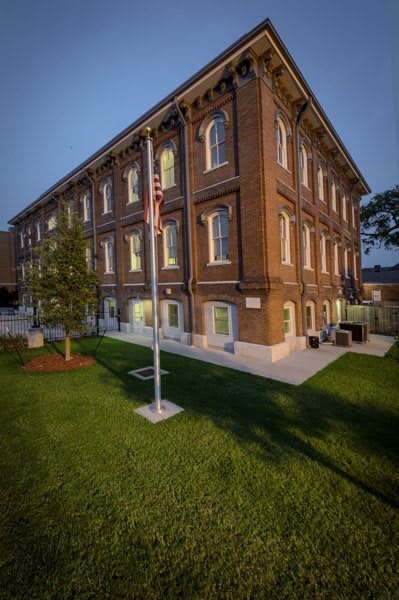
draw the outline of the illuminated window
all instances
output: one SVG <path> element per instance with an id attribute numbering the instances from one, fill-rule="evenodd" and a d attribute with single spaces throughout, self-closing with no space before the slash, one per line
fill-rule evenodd
<path id="1" fill-rule="evenodd" d="M 225 123 L 222 117 L 217 117 L 211 121 L 208 127 L 207 138 L 207 168 L 211 169 L 226 163 L 225 138 Z"/>
<path id="2" fill-rule="evenodd" d="M 280 217 L 280 230 L 281 252 L 281 261 L 284 263 L 291 263 L 290 256 L 290 222 L 289 217 L 287 213 L 283 212 Z"/>
<path id="3" fill-rule="evenodd" d="M 277 124 L 277 160 L 279 164 L 288 169 L 287 154 L 287 137 L 285 125 L 281 119 L 278 119 Z"/>
<path id="4" fill-rule="evenodd" d="M 308 186 L 308 159 L 306 150 L 304 146 L 302 145 L 300 149 L 300 166 L 301 182 L 306 186 Z"/>
<path id="5" fill-rule="evenodd" d="M 170 327 L 179 328 L 179 322 L 178 305 L 179 304 L 170 302 L 167 306 L 168 316 L 168 326 Z"/>
<path id="6" fill-rule="evenodd" d="M 105 273 L 110 274 L 110 273 L 114 273 L 114 251 L 113 244 L 112 240 L 106 240 L 105 243 L 104 247 L 105 257 Z"/>
<path id="7" fill-rule="evenodd" d="M 175 161 L 174 152 L 172 147 L 169 143 L 163 151 L 161 157 L 161 171 L 162 189 L 166 189 L 171 187 L 175 185 Z"/>
<path id="8" fill-rule="evenodd" d="M 133 232 L 129 237 L 129 243 L 130 265 L 130 271 L 141 271 L 141 237 L 139 232 Z"/>
<path id="9" fill-rule="evenodd" d="M 284 306 L 283 311 L 284 333 L 286 337 L 294 335 L 294 329 L 295 331 L 294 322 L 294 306 L 292 302 L 287 302 Z"/>
<path id="10" fill-rule="evenodd" d="M 214 314 L 214 333 L 220 335 L 230 335 L 229 316 L 229 308 L 226 306 L 213 306 Z"/>
<path id="11" fill-rule="evenodd" d="M 133 203 L 139 201 L 139 184 L 138 169 L 137 165 L 133 165 L 130 169 L 128 173 L 128 203 Z"/>
<path id="12" fill-rule="evenodd" d="M 173 266 L 177 266 L 177 229 L 175 223 L 171 223 L 165 226 L 163 233 L 164 239 L 164 266 L 167 267 Z"/>
<path id="13" fill-rule="evenodd" d="M 229 240 L 228 217 L 227 211 L 222 210 L 210 216 L 210 262 L 214 262 L 229 261 Z"/>

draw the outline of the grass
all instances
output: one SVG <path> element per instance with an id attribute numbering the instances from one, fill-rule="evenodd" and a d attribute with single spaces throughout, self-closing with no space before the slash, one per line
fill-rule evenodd
<path id="1" fill-rule="evenodd" d="M 0 473 L 0 599 L 207 598 L 394 598 L 399 588 L 397 565 L 399 497 L 397 459 L 399 364 L 391 360 L 348 353 L 300 387 L 295 387 L 169 354 L 162 353 L 162 367 L 171 373 L 162 379 L 164 397 L 184 407 L 186 412 L 155 426 L 133 412 L 135 408 L 152 400 L 153 383 L 126 376 L 127 371 L 151 364 L 151 350 L 105 338 L 98 353 L 102 363 L 85 370 L 55 374 L 24 373 L 9 354 L 0 355 Z M 84 340 L 78 349 L 91 353 L 95 340 Z M 24 351 L 25 358 L 36 355 L 41 351 Z"/>

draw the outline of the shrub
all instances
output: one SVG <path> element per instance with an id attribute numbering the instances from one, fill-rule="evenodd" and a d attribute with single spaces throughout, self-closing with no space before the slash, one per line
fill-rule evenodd
<path id="1" fill-rule="evenodd" d="M 8 335 L 0 335 L 0 352 L 11 351 L 17 347 L 18 349 L 22 349 L 27 347 L 27 340 L 25 336 L 20 334 L 14 334 L 11 339 Z"/>
<path id="2" fill-rule="evenodd" d="M 395 360 L 397 362 L 399 362 L 399 342 L 397 342 L 385 353 L 385 357 Z"/>

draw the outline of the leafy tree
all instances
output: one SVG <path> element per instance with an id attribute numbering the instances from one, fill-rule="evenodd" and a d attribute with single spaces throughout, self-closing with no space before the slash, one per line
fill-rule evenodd
<path id="1" fill-rule="evenodd" d="M 99 281 L 96 273 L 88 263 L 86 254 L 88 245 L 84 239 L 80 218 L 65 204 L 60 209 L 54 234 L 45 240 L 35 256 L 29 271 L 29 280 L 33 302 L 46 322 L 51 325 L 62 324 L 65 329 L 65 361 L 71 360 L 70 346 L 70 336 L 72 332 L 84 333 L 86 326 L 86 316 L 93 311 L 95 304 L 98 300 Z"/>
<path id="2" fill-rule="evenodd" d="M 360 217 L 362 228 L 362 240 L 366 247 L 365 251 L 368 255 L 372 248 L 376 248 L 395 249 L 399 247 L 399 184 L 393 188 L 382 193 L 377 194 L 364 206 L 360 210 Z"/>

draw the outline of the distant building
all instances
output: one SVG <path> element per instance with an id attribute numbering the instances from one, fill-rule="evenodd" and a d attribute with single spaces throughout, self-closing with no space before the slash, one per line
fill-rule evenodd
<path id="1" fill-rule="evenodd" d="M 265 21 L 240 39 L 13 218 L 19 272 L 23 278 L 24 265 L 31 260 L 32 251 L 54 227 L 59 200 L 71 201 L 79 212 L 91 249 L 88 258 L 100 274 L 104 306 L 112 312 L 120 311 L 122 330 L 150 336 L 152 331 L 149 243 L 143 216 L 148 166 L 143 152 L 146 126 L 153 130 L 155 164 L 161 180 L 165 201 L 162 213 L 163 235 L 158 238 L 160 317 L 162 336 L 202 347 L 209 346 L 274 361 L 305 345 L 306 335 L 318 332 L 325 322 L 337 322 L 341 317 L 343 303 L 360 300 L 361 284 L 359 201 L 371 190 L 269 20 Z M 19 280 L 20 299 L 23 299 L 23 279 Z"/>
<path id="2" fill-rule="evenodd" d="M 373 304 L 395 304 L 399 305 L 399 262 L 391 267 L 383 267 L 376 265 L 371 268 L 366 268 L 362 269 L 363 286 L 364 294 L 364 300 L 373 302 Z"/>
<path id="3" fill-rule="evenodd" d="M 15 256 L 14 253 L 14 244 L 11 232 L 0 231 L 0 308 L 10 305 L 16 298 L 15 294 L 16 290 Z"/>

